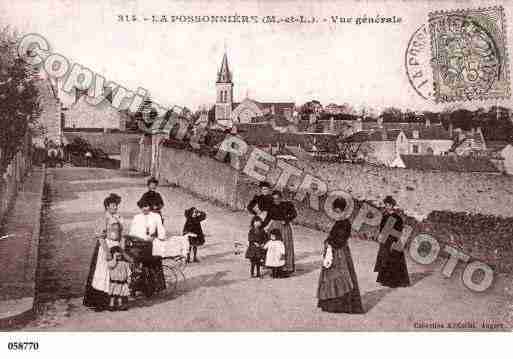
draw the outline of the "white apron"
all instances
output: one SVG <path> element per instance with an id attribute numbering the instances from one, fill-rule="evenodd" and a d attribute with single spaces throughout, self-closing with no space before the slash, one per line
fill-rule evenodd
<path id="1" fill-rule="evenodd" d="M 93 288 L 104 292 L 109 293 L 110 281 L 109 271 L 107 258 L 107 254 L 104 250 L 102 244 L 99 247 L 94 276 L 93 275 L 92 286 Z M 105 240 L 109 249 L 117 245 L 119 245 L 119 241 L 114 241 L 107 238 Z"/>

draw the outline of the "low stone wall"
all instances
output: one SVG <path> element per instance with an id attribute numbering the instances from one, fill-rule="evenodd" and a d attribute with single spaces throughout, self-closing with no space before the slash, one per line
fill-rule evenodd
<path id="1" fill-rule="evenodd" d="M 27 173 L 30 169 L 32 165 L 30 155 L 26 154 L 20 149 L 12 159 L 5 170 L 0 176 L 0 224 L 4 222 L 5 217 L 8 213 L 13 204 L 19 189 Z"/>
<path id="2" fill-rule="evenodd" d="M 484 173 L 441 172 L 386 168 L 342 163 L 302 162 L 297 165 L 309 173 L 326 181 L 329 189 L 341 189 L 350 193 L 356 198 L 379 204 L 386 195 L 392 195 L 397 201 L 399 207 L 404 209 L 406 213 L 421 220 L 434 210 L 444 211 L 478 213 L 482 214 L 507 217 L 513 217 L 513 176 Z"/>
<path id="3" fill-rule="evenodd" d="M 224 163 L 215 160 L 207 156 L 199 156 L 198 154 L 188 151 L 160 146 L 159 153 L 159 167 L 156 174 L 158 178 L 188 190 L 202 197 L 210 200 L 219 202 L 236 210 L 237 196 L 237 186 L 239 175 L 237 171 Z"/>
<path id="4" fill-rule="evenodd" d="M 37 310 L 38 293 L 37 276 L 41 215 L 47 172 L 43 164 L 43 168 L 36 168 L 27 176 L 2 229 L 3 233 L 14 234 L 13 238 L 3 240 L 1 244 L 0 261 L 3 265 L 0 275 L 0 330 L 17 328 L 33 319 Z"/>
<path id="5" fill-rule="evenodd" d="M 407 223 L 415 228 L 414 234 L 423 231 L 436 235 L 440 242 L 450 244 L 467 252 L 471 248 L 471 255 L 490 264 L 501 271 L 513 271 L 513 248 L 505 243 L 505 237 L 513 238 L 513 228 L 502 227 L 498 233 L 488 229 L 484 238 L 468 233 L 468 227 L 476 228 L 480 226 L 474 214 L 487 216 L 501 223 L 510 223 L 508 218 L 513 218 L 513 176 L 477 173 L 431 172 L 376 167 L 362 165 L 300 161 L 295 166 L 327 182 L 329 190 L 340 189 L 350 193 L 355 200 L 356 209 L 353 213 L 353 218 L 358 213 L 358 209 L 364 201 L 380 209 L 384 197 L 389 194 L 396 198 Z M 203 198 L 217 202 L 234 210 L 244 210 L 248 202 L 258 191 L 258 182 L 224 163 L 207 156 L 202 156 L 184 149 L 162 148 L 158 176 Z M 295 202 L 298 212 L 296 223 L 322 231 L 328 231 L 333 222 L 323 211 L 317 211 L 310 208 L 307 197 L 303 202 Z M 362 239 L 370 239 L 375 237 L 376 227 L 363 227 L 363 230 L 353 234 Z M 272 170 L 267 178 L 273 183 L 279 175 L 280 171 Z M 452 214 L 469 219 L 454 221 L 443 220 Z M 294 200 L 294 193 L 285 191 L 286 196 Z M 435 212 L 448 214 L 445 216 L 429 216 Z M 297 185 L 300 179 L 296 178 L 291 180 L 292 185 Z M 321 196 L 320 206 L 324 206 L 324 200 Z M 445 229 L 441 232 L 436 229 L 441 227 Z"/>

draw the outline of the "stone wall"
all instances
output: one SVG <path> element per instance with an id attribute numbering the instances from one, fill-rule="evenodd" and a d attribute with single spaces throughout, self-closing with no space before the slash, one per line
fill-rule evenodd
<path id="1" fill-rule="evenodd" d="M 513 176 L 477 173 L 433 172 L 377 167 L 363 165 L 301 161 L 295 164 L 311 174 L 326 181 L 329 190 L 340 189 L 350 193 L 355 199 L 354 217 L 362 203 L 367 202 L 381 209 L 385 195 L 392 195 L 397 201 L 407 223 L 415 229 L 413 234 L 423 231 L 433 234 L 441 241 L 466 251 L 471 247 L 471 255 L 490 264 L 501 271 L 513 272 L 513 249 L 509 239 L 513 234 L 513 228 L 506 228 L 513 218 Z M 244 210 L 247 204 L 258 189 L 258 181 L 208 156 L 201 156 L 191 151 L 162 147 L 158 177 L 194 193 L 201 197 L 224 205 L 234 210 Z M 295 223 L 327 232 L 333 222 L 324 212 L 311 209 L 307 198 L 302 202 L 295 201 L 298 214 Z M 362 239 L 369 239 L 375 236 L 377 228 L 364 226 L 360 232 L 353 234 Z M 482 228 L 481 222 L 490 222 L 483 236 L 476 235 L 476 230 L 469 232 L 468 228 Z M 279 175 L 280 171 L 272 170 L 267 178 L 272 184 Z M 285 196 L 293 200 L 294 192 L 285 190 Z M 289 184 L 295 186 L 302 180 L 294 177 Z M 502 230 L 493 230 L 494 223 L 500 223 Z M 452 222 L 452 217 L 464 219 Z M 321 196 L 321 209 L 325 202 Z"/>
<path id="2" fill-rule="evenodd" d="M 420 220 L 433 211 L 467 212 L 506 217 L 513 217 L 513 176 L 483 173 L 436 172 L 352 164 L 305 161 L 298 161 L 295 165 L 314 176 L 326 181 L 329 190 L 341 189 L 349 193 L 355 198 L 379 206 L 386 195 L 392 195 L 406 214 Z M 210 178 L 201 185 L 223 188 L 228 185 L 228 189 L 216 189 L 224 193 L 237 192 L 236 197 L 227 194 L 216 198 L 237 211 L 243 208 L 256 190 L 257 181 L 210 157 L 201 156 L 189 151 L 170 148 L 162 148 L 160 170 L 161 177 L 172 176 L 173 182 L 190 186 L 186 181 L 204 175 Z M 271 170 L 267 178 L 272 184 L 280 174 L 280 170 Z M 196 185 L 198 194 L 204 195 L 213 190 Z M 302 179 L 293 177 L 289 182 L 290 187 L 297 186 Z M 235 189 L 233 183 L 238 183 Z"/>
<path id="3" fill-rule="evenodd" d="M 443 210 L 457 212 L 466 212 L 507 217 L 513 217 L 513 176 L 495 174 L 421 171 L 417 170 L 376 167 L 365 165 L 325 163 L 319 162 L 302 162 L 297 165 L 310 173 L 326 181 L 329 189 L 341 189 L 351 193 L 353 197 L 379 204 L 386 195 L 392 195 L 407 214 L 419 219 L 425 218 L 429 213 L 435 210 Z"/>
<path id="4" fill-rule="evenodd" d="M 206 156 L 200 156 L 193 152 L 160 146 L 159 153 L 159 167 L 156 174 L 159 180 L 165 180 L 169 183 L 183 188 L 209 200 L 215 201 L 233 208 L 236 202 L 237 190 L 237 184 L 239 176 L 237 171 L 223 163 Z"/>

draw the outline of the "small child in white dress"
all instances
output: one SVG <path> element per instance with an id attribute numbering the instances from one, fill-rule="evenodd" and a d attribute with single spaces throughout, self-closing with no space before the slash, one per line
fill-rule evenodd
<path id="1" fill-rule="evenodd" d="M 282 239 L 281 232 L 277 229 L 272 229 L 270 232 L 270 240 L 263 246 L 267 251 L 265 261 L 265 266 L 272 269 L 272 278 L 276 278 L 279 277 L 280 268 L 282 268 L 285 264 L 285 248 Z"/>
<path id="2" fill-rule="evenodd" d="M 109 291 L 110 297 L 109 310 L 126 310 L 127 308 L 124 304 L 127 300 L 130 293 L 129 286 L 129 282 L 131 273 L 130 264 L 124 260 L 122 248 L 118 246 L 111 247 L 112 260 L 108 262 L 110 278 L 110 284 Z"/>

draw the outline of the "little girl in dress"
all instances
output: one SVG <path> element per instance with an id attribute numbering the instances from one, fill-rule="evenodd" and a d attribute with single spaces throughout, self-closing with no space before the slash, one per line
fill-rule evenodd
<path id="1" fill-rule="evenodd" d="M 267 250 L 265 262 L 266 267 L 272 268 L 272 278 L 278 278 L 280 273 L 280 269 L 285 265 L 285 248 L 282 239 L 281 233 L 279 229 L 272 229 L 270 232 L 270 240 L 263 246 Z"/>
<path id="2" fill-rule="evenodd" d="M 110 251 L 113 259 L 108 264 L 109 268 L 110 282 L 109 291 L 110 297 L 109 310 L 113 311 L 116 310 L 128 310 L 125 304 L 130 293 L 129 286 L 130 274 L 131 276 L 130 264 L 125 259 L 123 255 L 123 250 L 118 246 L 113 246 Z"/>

